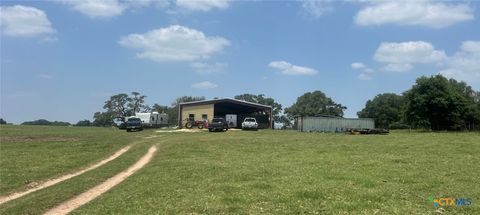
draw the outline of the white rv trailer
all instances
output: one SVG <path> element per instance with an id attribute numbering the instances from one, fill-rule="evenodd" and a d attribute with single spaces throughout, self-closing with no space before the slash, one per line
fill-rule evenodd
<path id="1" fill-rule="evenodd" d="M 163 127 L 168 126 L 168 115 L 165 113 L 152 112 L 150 113 L 135 113 L 135 117 L 140 118 L 144 127 Z"/>

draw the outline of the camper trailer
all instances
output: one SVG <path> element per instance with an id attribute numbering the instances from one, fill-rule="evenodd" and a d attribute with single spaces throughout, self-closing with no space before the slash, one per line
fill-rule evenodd
<path id="1" fill-rule="evenodd" d="M 135 117 L 140 118 L 144 127 L 148 128 L 149 127 L 157 128 L 160 127 L 164 127 L 168 126 L 168 115 L 165 113 L 152 112 L 150 113 L 135 113 Z"/>

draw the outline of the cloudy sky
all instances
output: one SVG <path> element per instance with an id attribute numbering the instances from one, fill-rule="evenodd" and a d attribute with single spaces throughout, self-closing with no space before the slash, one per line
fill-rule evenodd
<path id="1" fill-rule="evenodd" d="M 418 76 L 439 74 L 465 81 L 480 91 L 480 1 L 432 1 L 428 0 L 408 1 L 282 1 L 170 0 L 161 1 L 147 0 L 59 0 L 55 1 L 1 1 L 1 117 L 15 123 L 42 118 L 73 122 L 84 119 L 91 119 L 94 112 L 102 110 L 103 103 L 112 95 L 123 92 L 137 91 L 147 95 L 146 103 L 168 105 L 177 97 L 187 95 L 213 97 L 231 97 L 243 93 L 264 94 L 275 99 L 284 106 L 292 105 L 297 97 L 308 91 L 320 90 L 347 107 L 346 117 L 355 117 L 366 101 L 379 93 L 389 92 L 400 93 L 408 89 Z"/>

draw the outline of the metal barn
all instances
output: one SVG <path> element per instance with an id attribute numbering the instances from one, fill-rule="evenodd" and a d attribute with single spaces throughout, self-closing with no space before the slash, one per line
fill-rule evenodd
<path id="1" fill-rule="evenodd" d="M 347 131 L 351 129 L 374 129 L 375 125 L 374 120 L 369 118 L 347 118 L 324 116 L 320 117 L 306 116 L 300 116 L 295 118 L 295 126 L 298 131 L 302 131 L 309 132 L 313 131 L 328 132 L 343 132 Z"/>
<path id="2" fill-rule="evenodd" d="M 240 100 L 225 98 L 217 99 L 180 103 L 178 111 L 178 121 L 180 128 L 185 125 L 186 120 L 200 120 L 210 122 L 215 117 L 220 117 L 225 118 L 231 128 L 241 128 L 241 124 L 246 117 L 252 117 L 256 118 L 259 128 L 272 128 L 272 107 L 270 106 Z"/>

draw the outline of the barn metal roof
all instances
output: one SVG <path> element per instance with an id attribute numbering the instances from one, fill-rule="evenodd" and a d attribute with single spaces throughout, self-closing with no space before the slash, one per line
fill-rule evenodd
<path id="1" fill-rule="evenodd" d="M 249 106 L 257 108 L 267 108 L 272 109 L 272 106 L 255 103 L 242 100 L 233 99 L 227 98 L 222 98 L 220 99 L 205 100 L 199 101 L 187 102 L 183 102 L 179 104 L 180 106 L 191 105 L 192 105 L 213 104 L 227 102 L 232 103 Z"/>

